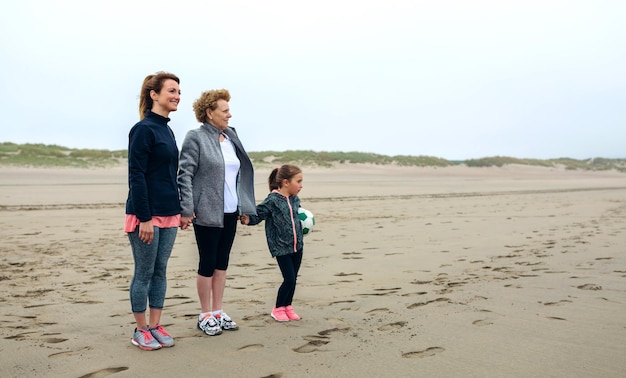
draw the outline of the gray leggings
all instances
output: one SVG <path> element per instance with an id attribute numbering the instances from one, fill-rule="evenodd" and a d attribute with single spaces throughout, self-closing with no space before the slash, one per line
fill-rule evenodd
<path id="1" fill-rule="evenodd" d="M 172 250 L 178 229 L 177 227 L 167 228 L 162 228 L 154 227 L 154 238 L 151 244 L 145 243 L 139 239 L 138 233 L 139 225 L 133 233 L 128 233 L 128 237 L 131 245 L 135 266 L 134 273 L 130 286 L 130 297 L 132 313 L 144 313 L 146 310 L 146 304 L 149 303 L 149 308 L 163 309 L 166 290 L 166 273 L 167 263 Z"/>

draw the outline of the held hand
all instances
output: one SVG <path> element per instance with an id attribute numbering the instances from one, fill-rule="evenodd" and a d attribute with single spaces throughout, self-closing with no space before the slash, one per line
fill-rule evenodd
<path id="1" fill-rule="evenodd" d="M 250 217 L 248 215 L 244 214 L 239 217 L 239 219 L 241 224 L 244 225 L 248 225 L 250 220 Z"/>
<path id="2" fill-rule="evenodd" d="M 193 216 L 191 217 L 181 217 L 180 226 L 181 229 L 184 230 L 188 229 L 191 224 L 192 224 Z"/>
<path id="3" fill-rule="evenodd" d="M 139 238 L 145 243 L 149 244 L 153 241 L 154 235 L 154 230 L 152 222 L 152 220 L 151 220 L 144 222 L 140 222 L 139 231 Z"/>

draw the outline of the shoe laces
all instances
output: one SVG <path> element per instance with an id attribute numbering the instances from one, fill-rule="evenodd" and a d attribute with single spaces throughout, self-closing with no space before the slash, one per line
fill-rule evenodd
<path id="1" fill-rule="evenodd" d="M 212 314 L 208 314 L 202 319 L 201 324 L 203 326 L 208 325 L 213 327 L 217 325 L 217 319 Z"/>
<path id="2" fill-rule="evenodd" d="M 144 338 L 144 341 L 149 342 L 153 339 L 151 332 L 149 330 L 142 328 L 138 330 L 143 334 Z"/>
<path id="3" fill-rule="evenodd" d="M 159 333 L 164 336 L 170 336 L 170 334 L 164 330 L 164 328 L 160 324 L 153 328 L 153 329 Z"/>

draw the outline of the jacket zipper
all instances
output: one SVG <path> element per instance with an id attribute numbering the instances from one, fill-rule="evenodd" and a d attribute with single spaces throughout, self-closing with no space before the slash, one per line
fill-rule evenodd
<path id="1" fill-rule="evenodd" d="M 297 252 L 297 239 L 295 223 L 293 213 L 293 209 L 289 200 L 289 197 L 287 197 L 283 195 L 279 191 L 275 190 L 273 191 L 278 193 L 286 199 L 289 208 L 290 218 L 292 226 L 293 240 L 294 244 L 293 245 L 294 252 Z"/>

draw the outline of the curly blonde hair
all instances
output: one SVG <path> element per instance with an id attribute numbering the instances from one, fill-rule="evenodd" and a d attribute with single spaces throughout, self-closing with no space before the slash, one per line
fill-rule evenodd
<path id="1" fill-rule="evenodd" d="M 193 103 L 193 107 L 197 121 L 200 122 L 206 122 L 207 118 L 206 110 L 215 110 L 217 107 L 217 101 L 221 99 L 226 101 L 230 101 L 231 97 L 229 91 L 226 89 L 219 89 L 217 90 L 210 90 L 203 92 L 197 100 Z"/>

